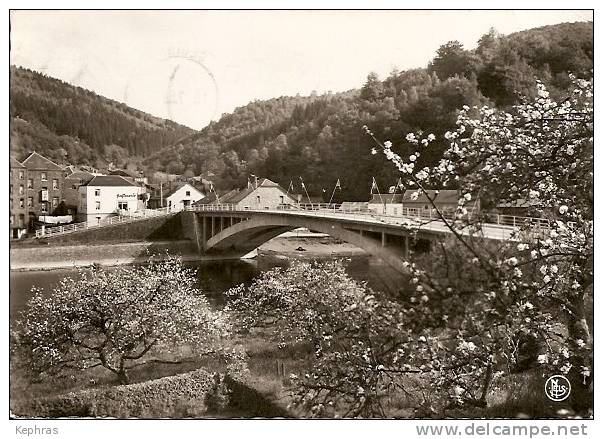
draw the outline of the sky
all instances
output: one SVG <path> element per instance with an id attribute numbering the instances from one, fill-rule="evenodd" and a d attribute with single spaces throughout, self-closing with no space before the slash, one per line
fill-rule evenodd
<path id="1" fill-rule="evenodd" d="M 478 39 L 492 27 L 504 34 L 556 23 L 593 20 L 592 11 L 535 11 L 11 11 L 11 64 L 36 70 L 157 116 L 171 119 L 198 130 L 220 116 L 252 101 L 289 95 L 345 91 L 362 86 L 371 70 L 384 79 L 394 68 L 401 70 L 426 66 L 440 46 L 450 40 L 460 41 L 468 50 L 476 47 Z"/>

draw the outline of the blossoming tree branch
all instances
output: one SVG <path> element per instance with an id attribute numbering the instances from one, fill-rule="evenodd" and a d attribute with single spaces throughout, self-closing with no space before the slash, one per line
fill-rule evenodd
<path id="1" fill-rule="evenodd" d="M 395 152 L 391 141 L 380 142 L 364 127 L 406 180 L 404 184 L 416 188 L 415 199 L 421 192 L 456 239 L 437 247 L 428 268 L 408 263 L 417 285 L 413 303 L 433 319 L 442 318 L 442 325 L 450 328 L 451 302 L 455 296 L 465 301 L 464 318 L 459 321 L 457 347 L 452 353 L 445 349 L 448 364 L 466 356 L 473 365 L 443 379 L 451 388 L 450 396 L 458 403 L 485 404 L 486 391 L 494 379 L 521 366 L 521 344 L 530 345 L 543 374 L 561 373 L 572 377 L 577 389 L 574 399 L 578 406 L 591 383 L 592 341 L 587 318 L 593 280 L 593 130 L 592 82 L 571 76 L 571 95 L 559 101 L 552 100 L 545 86 L 537 81 L 537 98 L 504 111 L 485 107 L 463 107 L 458 116 L 456 129 L 445 134 L 450 144 L 437 166 L 416 169 L 422 148 L 428 148 L 435 139 L 434 135 L 407 134 L 406 141 L 417 149 L 406 158 Z M 531 215 L 547 218 L 549 227 L 536 233 L 531 221 L 518 225 L 510 241 L 497 246 L 480 239 L 479 230 L 490 216 L 469 215 L 464 204 L 479 195 L 485 207 L 493 207 L 502 202 L 530 205 Z M 437 193 L 426 190 L 441 187 L 457 187 L 461 193 L 454 221 L 446 218 L 436 204 Z M 455 257 L 464 263 L 451 273 L 451 262 Z M 477 400 L 473 394 L 481 379 L 482 394 Z M 433 345 L 440 346 L 438 336 L 432 336 Z M 444 303 L 447 309 L 445 313 L 436 312 Z"/>

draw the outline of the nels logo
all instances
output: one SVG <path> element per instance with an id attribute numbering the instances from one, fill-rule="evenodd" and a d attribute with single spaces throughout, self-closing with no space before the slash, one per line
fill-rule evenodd
<path id="1" fill-rule="evenodd" d="M 571 385 L 569 381 L 565 376 L 561 375 L 556 375 L 549 377 L 545 384 L 545 393 L 550 400 L 557 402 L 563 401 L 569 397 L 571 390 Z"/>

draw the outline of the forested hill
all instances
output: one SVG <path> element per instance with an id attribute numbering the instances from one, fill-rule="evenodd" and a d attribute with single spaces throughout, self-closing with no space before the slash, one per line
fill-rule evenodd
<path id="1" fill-rule="evenodd" d="M 429 165 L 439 158 L 446 143 L 442 135 L 454 125 L 457 110 L 464 105 L 492 105 L 503 107 L 517 103 L 521 96 L 532 96 L 535 92 L 535 79 L 540 79 L 549 86 L 552 96 L 563 94 L 568 84 L 568 71 L 580 77 L 591 77 L 593 65 L 593 23 L 567 23 L 534 29 L 504 36 L 493 30 L 481 37 L 475 50 L 467 51 L 457 42 L 448 42 L 440 47 L 427 67 L 400 72 L 394 71 L 383 81 L 371 73 L 360 90 L 312 97 L 289 97 L 253 102 L 223 117 L 200 132 L 152 156 L 146 163 L 151 168 L 186 174 L 209 174 L 219 184 L 226 187 L 244 184 L 249 174 L 256 174 L 279 182 L 286 187 L 292 179 L 299 190 L 299 176 L 303 177 L 311 194 L 330 193 L 337 179 L 341 179 L 343 191 L 336 196 L 348 199 L 367 199 L 373 175 L 383 191 L 398 180 L 394 170 L 381 154 L 370 155 L 371 142 L 362 130 L 362 125 L 368 125 L 377 137 L 400 143 L 408 131 L 432 131 L 441 141 L 421 156 L 419 166 Z"/>
<path id="2" fill-rule="evenodd" d="M 191 134 L 194 130 L 170 121 L 155 117 L 84 89 L 30 70 L 11 66 L 10 88 L 11 142 L 11 154 L 20 159 L 33 149 L 58 162 L 102 166 L 111 160 L 118 166 L 130 161 L 134 157 L 145 157 Z"/>

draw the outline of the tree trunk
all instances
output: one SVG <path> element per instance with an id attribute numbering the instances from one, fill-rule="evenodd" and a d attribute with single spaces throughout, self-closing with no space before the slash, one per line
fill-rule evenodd
<path id="1" fill-rule="evenodd" d="M 120 362 L 120 367 L 118 371 L 118 377 L 120 384 L 129 384 L 129 377 L 126 369 L 124 365 L 124 361 L 123 358 Z"/>

